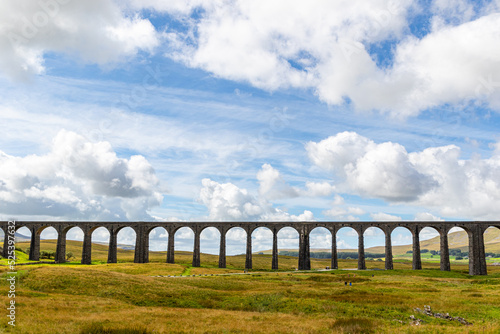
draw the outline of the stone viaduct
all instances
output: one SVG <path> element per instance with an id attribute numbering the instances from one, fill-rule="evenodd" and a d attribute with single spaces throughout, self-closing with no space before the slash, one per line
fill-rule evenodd
<path id="1" fill-rule="evenodd" d="M 385 235 L 385 269 L 389 270 L 393 269 L 393 262 L 391 236 L 392 231 L 398 227 L 405 227 L 411 232 L 413 240 L 413 257 L 412 268 L 417 270 L 422 268 L 421 263 L 419 233 L 424 227 L 432 227 L 440 234 L 440 270 L 449 271 L 450 267 L 448 241 L 448 231 L 454 227 L 462 227 L 468 235 L 469 249 L 469 275 L 487 275 L 483 233 L 489 227 L 500 228 L 500 221 L 481 221 L 477 222 L 457 221 L 397 221 L 375 222 L 332 222 L 322 221 L 300 222 L 96 222 L 74 221 L 16 221 L 15 230 L 26 226 L 31 232 L 31 242 L 29 260 L 39 260 L 40 254 L 40 234 L 46 228 L 51 227 L 55 228 L 58 234 L 56 256 L 56 262 L 65 262 L 66 246 L 66 234 L 72 227 L 79 227 L 84 233 L 82 256 L 82 264 L 91 264 L 92 231 L 100 227 L 106 228 L 110 234 L 108 257 L 108 263 L 117 263 L 117 236 L 119 231 L 126 227 L 131 227 L 136 232 L 136 238 L 134 262 L 139 263 L 147 263 L 149 254 L 149 232 L 155 228 L 162 227 L 169 233 L 166 263 L 174 263 L 174 242 L 175 232 L 183 227 L 191 228 L 194 233 L 193 266 L 200 266 L 200 236 L 202 231 L 209 227 L 215 227 L 220 233 L 219 268 L 226 268 L 226 233 L 232 228 L 243 228 L 246 232 L 246 268 L 252 269 L 252 232 L 259 227 L 265 227 L 271 230 L 273 234 L 272 269 L 278 269 L 278 232 L 285 227 L 295 228 L 299 235 L 299 249 L 298 270 L 310 270 L 310 248 L 309 237 L 312 230 L 318 227 L 323 227 L 330 231 L 332 236 L 331 259 L 331 268 L 337 269 L 338 265 L 336 237 L 337 231 L 344 227 L 352 227 L 358 234 L 358 270 L 366 269 L 364 251 L 364 231 L 371 227 L 381 228 Z M 7 257 L 7 221 L 1 221 L 0 228 L 5 232 L 4 249 L 3 257 Z"/>

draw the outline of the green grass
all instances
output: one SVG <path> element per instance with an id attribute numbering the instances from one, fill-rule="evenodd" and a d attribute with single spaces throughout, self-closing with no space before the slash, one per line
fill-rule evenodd
<path id="1" fill-rule="evenodd" d="M 218 256 L 201 254 L 201 268 L 191 267 L 192 254 L 188 252 L 175 252 L 176 264 L 166 264 L 166 252 L 150 252 L 150 264 L 133 264 L 133 251 L 119 251 L 118 264 L 107 264 L 107 246 L 93 245 L 93 265 L 81 265 L 78 258 L 66 264 L 36 264 L 17 267 L 16 316 L 16 331 L 7 325 L 7 319 L 0 318 L 0 332 L 27 333 L 284 333 L 500 333 L 500 266 L 488 266 L 488 276 L 469 276 L 467 262 L 452 260 L 452 272 L 439 271 L 439 256 L 423 253 L 423 270 L 411 271 L 411 254 L 395 257 L 394 270 L 384 271 L 384 261 L 366 261 L 367 268 L 374 270 L 359 271 L 345 270 L 357 268 L 357 260 L 339 260 L 341 270 L 296 272 L 297 258 L 279 256 L 279 272 L 271 271 L 271 255 L 253 255 L 253 271 L 243 275 L 245 255 L 227 257 L 227 269 L 218 269 Z M 414 308 L 430 304 L 434 311 L 463 317 L 475 325 L 467 327 L 460 324 L 415 313 Z M 0 298 L 6 307 L 8 301 L 6 280 L 0 281 Z M 311 259 L 312 268 L 321 269 L 330 265 L 330 260 Z M 68 252 L 78 255 L 81 251 L 81 242 L 68 242 Z M 418 327 L 410 325 L 410 314 L 425 321 Z M 43 240 L 41 249 L 51 251 L 55 244 Z M 5 278 L 9 267 L 0 267 L 0 278 Z M 18 262 L 27 261 L 27 255 L 19 251 Z M 345 282 L 351 282 L 353 286 L 345 286 Z"/>
<path id="2" fill-rule="evenodd" d="M 468 276 L 467 265 L 456 265 L 456 270 L 445 272 L 439 270 L 439 264 L 426 263 L 423 270 L 414 271 L 404 269 L 412 266 L 407 262 L 395 263 L 395 271 L 376 270 L 358 271 L 347 270 L 295 272 L 296 258 L 279 257 L 281 271 L 275 272 L 266 269 L 270 264 L 269 255 L 254 256 L 254 264 L 265 269 L 243 275 L 244 256 L 228 257 L 229 269 L 216 268 L 210 256 L 202 256 L 202 268 L 190 267 L 190 253 L 178 253 L 176 264 L 167 264 L 160 261 L 146 264 L 125 263 L 84 265 L 78 264 L 41 264 L 18 267 L 17 316 L 16 333 L 266 333 L 457 333 L 500 333 L 500 268 L 489 266 L 489 276 Z M 425 305 L 431 305 L 434 311 L 463 317 L 475 325 L 468 327 L 460 324 L 415 313 L 414 308 Z M 0 298 L 6 306 L 8 301 L 6 280 L 0 280 Z M 410 324 L 410 314 L 425 321 L 418 329 Z M 356 260 L 339 261 L 341 268 L 355 268 Z M 14 332 L 3 318 L 0 322 L 0 331 Z M 377 261 L 367 261 L 367 267 L 375 267 L 381 264 Z M 316 267 L 323 267 L 328 261 L 314 261 Z M 1 278 L 6 276 L 7 267 L 0 269 Z M 194 277 L 178 277 L 182 274 L 198 276 Z M 345 286 L 345 282 L 351 282 L 353 286 Z M 219 275 L 239 272 L 235 275 Z"/>

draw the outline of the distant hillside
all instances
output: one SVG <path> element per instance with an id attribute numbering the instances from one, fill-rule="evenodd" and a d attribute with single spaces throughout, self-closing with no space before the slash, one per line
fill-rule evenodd
<path id="1" fill-rule="evenodd" d="M 119 249 L 128 250 L 135 250 L 135 246 L 134 245 L 124 244 L 117 244 L 117 248 Z M 92 242 L 92 244 L 97 244 L 105 246 L 108 246 L 109 244 L 109 242 Z"/>
<path id="2" fill-rule="evenodd" d="M 29 237 L 24 235 L 17 232 L 15 234 L 15 241 L 18 242 L 24 242 L 29 241 L 32 239 Z"/>

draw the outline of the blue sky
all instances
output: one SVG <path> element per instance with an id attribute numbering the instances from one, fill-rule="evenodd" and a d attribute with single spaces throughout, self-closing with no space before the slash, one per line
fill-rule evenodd
<path id="1" fill-rule="evenodd" d="M 5 1 L 0 4 L 0 132 L 0 218 L 55 220 L 396 220 L 495 220 L 500 213 L 500 150 L 498 133 L 500 101 L 500 3 L 496 1 L 373 1 L 369 2 L 287 1 L 97 1 L 46 0 L 41 2 Z M 356 236 L 340 233 L 346 247 L 356 247 Z M 299 237 L 291 232 L 280 247 L 293 247 Z M 328 239 L 318 232 L 317 248 L 329 248 Z M 368 244 L 383 243 L 383 235 L 374 233 Z M 408 233 L 395 233 L 393 238 L 408 241 Z M 216 252 L 216 244 L 207 240 L 207 247 Z M 132 233 L 124 233 L 122 240 L 133 239 Z M 80 238 L 78 230 L 69 237 Z M 206 240 L 218 238 L 214 232 Z"/>

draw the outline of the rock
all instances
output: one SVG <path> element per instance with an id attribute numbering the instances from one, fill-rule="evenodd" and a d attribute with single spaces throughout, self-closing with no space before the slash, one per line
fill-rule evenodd
<path id="1" fill-rule="evenodd" d="M 453 317 L 448 314 L 450 313 L 433 313 L 430 306 L 428 305 L 424 305 L 424 311 L 419 308 L 415 308 L 414 311 L 420 313 L 430 316 L 451 321 L 457 321 L 464 325 L 472 325 L 472 323 L 470 323 L 463 318 L 459 317 Z M 413 315 L 409 318 L 415 321 L 419 320 L 420 319 L 415 319 Z"/>
<path id="2" fill-rule="evenodd" d="M 418 326 L 422 324 L 424 320 L 416 318 L 415 317 L 414 315 L 410 315 L 410 317 L 409 317 L 411 321 L 410 324 L 416 326 Z"/>

